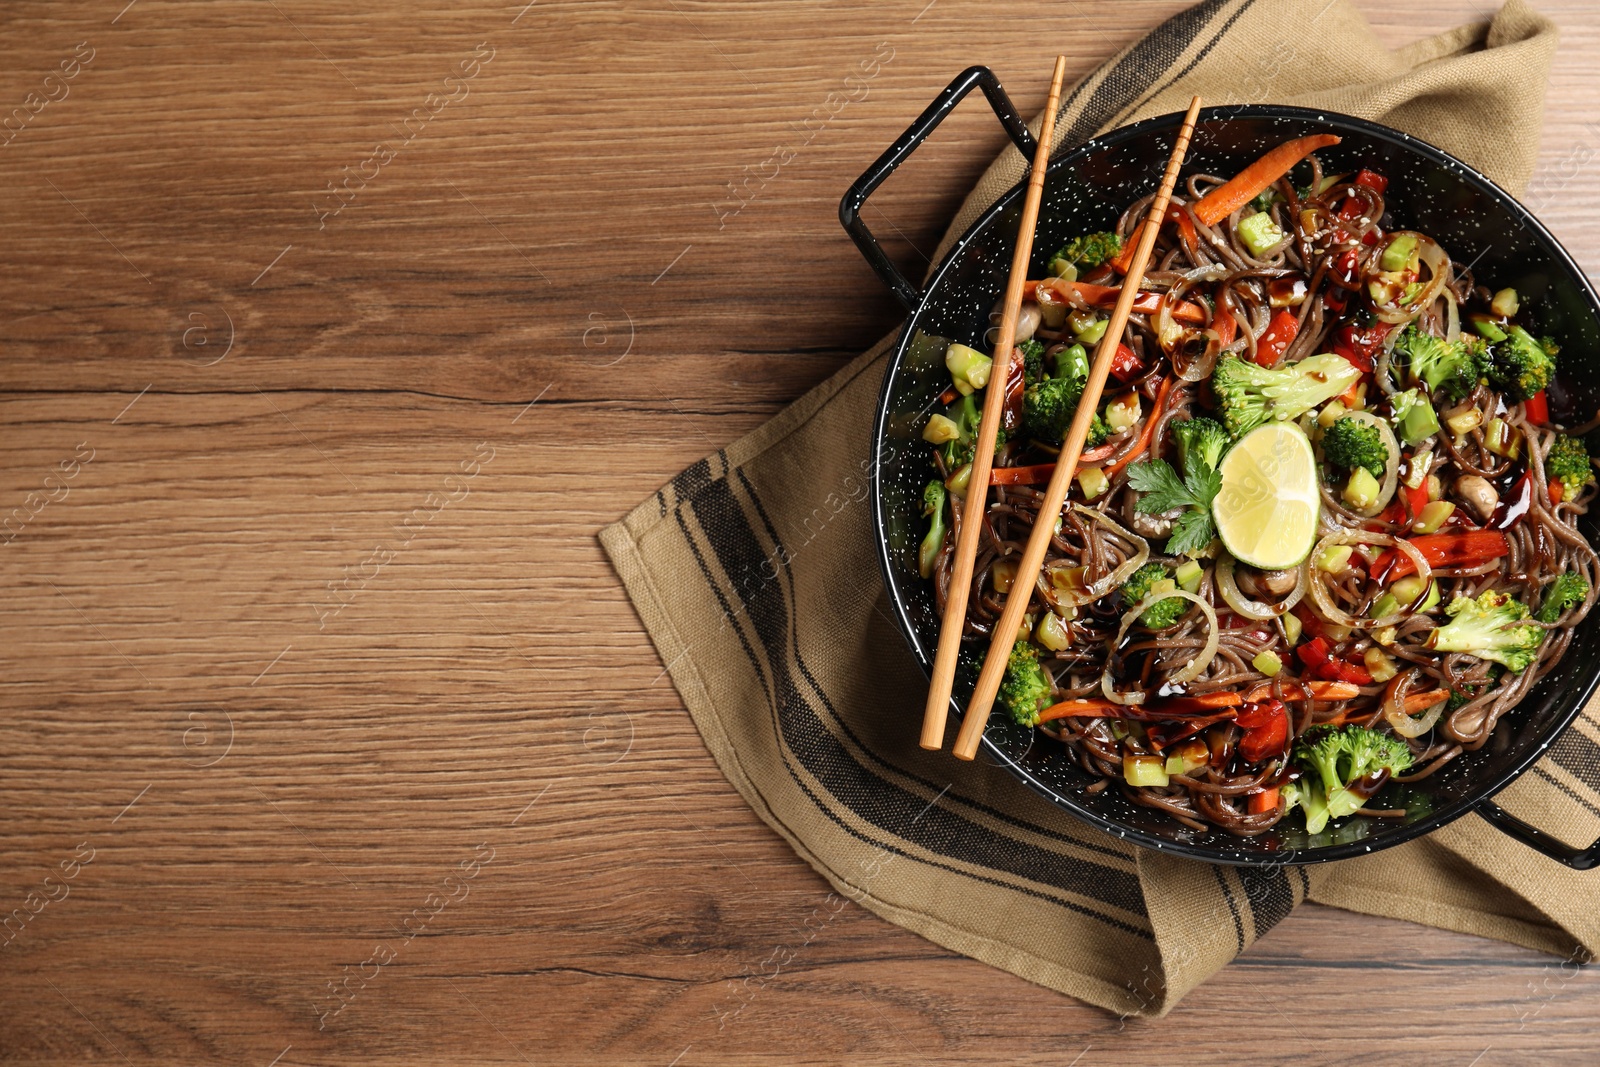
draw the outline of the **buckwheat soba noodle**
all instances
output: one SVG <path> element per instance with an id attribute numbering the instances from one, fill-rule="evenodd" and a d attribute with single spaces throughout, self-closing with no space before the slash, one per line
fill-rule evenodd
<path id="1" fill-rule="evenodd" d="M 1314 153 L 1339 141 L 1325 134 L 1283 144 L 1232 178 L 1192 173 L 1173 196 L 1064 511 L 1041 519 L 1039 506 L 1149 198 L 1130 204 L 1113 232 L 1080 234 L 1051 259 L 1046 277 L 1028 283 L 1015 356 L 1004 374 L 983 353 L 957 343 L 945 353 L 952 384 L 921 431 L 932 450 L 920 565 L 943 609 L 960 524 L 983 522 L 964 636 L 981 657 L 1035 522 L 1051 521 L 1055 532 L 999 696 L 1010 716 L 1054 740 L 1097 781 L 1194 829 L 1256 836 L 1293 813 L 1315 835 L 1343 817 L 1401 817 L 1366 803 L 1390 780 L 1415 781 L 1486 742 L 1499 719 L 1557 664 L 1594 601 L 1599 558 L 1577 526 L 1595 494 L 1595 474 L 1583 439 L 1597 420 L 1562 409 L 1557 346 L 1532 328 L 1539 314 L 1510 288 L 1492 292 L 1427 234 L 1384 226 L 1386 176 L 1368 169 L 1330 175 Z M 983 515 L 962 514 L 984 388 L 1005 389 L 1004 422 Z"/>

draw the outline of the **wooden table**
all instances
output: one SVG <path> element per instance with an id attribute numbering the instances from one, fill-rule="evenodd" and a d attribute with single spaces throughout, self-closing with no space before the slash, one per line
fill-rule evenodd
<path id="1" fill-rule="evenodd" d="M 851 905 L 726 1027 L 717 1016 L 751 966 L 791 939 L 828 889 L 738 798 L 709 758 L 592 535 L 691 461 L 754 428 L 893 326 L 898 312 L 837 227 L 842 189 L 961 66 L 991 62 L 1022 102 L 1042 99 L 1051 54 L 1064 49 L 1076 75 L 1182 6 L 1182 1 L 987 4 L 973 0 L 858 5 L 724 2 L 382 4 L 357 13 L 300 0 L 9 2 L 0 13 L 0 104 L 35 109 L 0 149 L 0 290 L 4 626 L 0 772 L 0 911 L 23 910 L 0 954 L 0 1060 L 31 1063 L 572 1063 L 855 1062 L 1593 1064 L 1600 981 L 1526 950 L 1307 906 L 1161 1021 L 1124 1021 L 952 954 Z M 1563 28 L 1540 165 L 1561 192 L 1540 210 L 1581 261 L 1600 263 L 1594 95 L 1600 16 L 1585 0 L 1542 0 Z M 986 110 L 962 109 L 875 203 L 872 224 L 915 264 L 1002 140 Z M 1362 4 L 1394 45 L 1489 11 L 1482 0 Z M 893 57 L 781 167 L 768 163 L 865 58 Z"/>

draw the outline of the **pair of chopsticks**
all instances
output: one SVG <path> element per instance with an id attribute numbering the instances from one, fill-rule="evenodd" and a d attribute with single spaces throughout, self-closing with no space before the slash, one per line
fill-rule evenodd
<path id="1" fill-rule="evenodd" d="M 970 593 L 976 552 L 986 507 L 993 456 L 1015 344 L 1015 339 L 1065 67 L 1065 56 L 1058 57 L 1032 163 L 978 435 L 920 739 L 922 749 L 941 749 Z M 974 758 L 1048 549 L 1054 525 L 1047 517 L 1061 512 L 1104 388 L 1111 363 L 1142 281 L 1159 229 L 1159 222 L 1138 228 L 1139 240 L 1106 330 L 1097 348 L 1077 411 L 1061 449 L 999 621 L 993 627 L 990 647 L 955 743 L 954 754 L 965 761 Z M 1145 218 L 1163 220 L 1196 123 L 1202 100 L 1194 96 L 1180 128 L 1158 190 Z"/>

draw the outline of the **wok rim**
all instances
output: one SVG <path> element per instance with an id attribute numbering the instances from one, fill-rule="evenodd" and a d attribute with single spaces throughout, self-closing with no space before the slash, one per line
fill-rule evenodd
<path id="1" fill-rule="evenodd" d="M 1425 836 L 1473 811 L 1516 781 L 1568 730 L 1600 682 L 1600 666 L 1573 688 L 1565 711 L 1549 717 L 1535 746 L 1508 769 L 1470 789 L 1466 796 L 1414 822 L 1380 828 L 1360 841 L 1267 853 L 1228 848 L 1226 838 L 1195 843 L 1169 840 L 1106 816 L 1049 786 L 1002 751 L 984 731 L 979 748 L 991 762 L 1004 768 L 1029 789 L 1088 824 L 1117 837 L 1165 853 L 1238 867 L 1303 866 L 1370 854 Z M 900 634 L 925 675 L 931 672 L 932 659 L 920 642 L 896 580 L 885 523 L 882 472 L 891 400 L 906 352 L 922 316 L 975 237 L 989 227 L 1026 190 L 1026 175 L 978 216 L 958 238 L 925 282 L 916 307 L 907 314 L 885 371 L 872 431 L 870 482 L 873 505 L 873 527 L 880 573 Z M 1289 118 L 1318 123 L 1383 140 L 1455 173 L 1458 179 L 1490 196 L 1575 279 L 1592 315 L 1600 322 L 1600 301 L 1585 271 L 1547 228 L 1515 198 L 1474 167 L 1423 140 L 1376 122 L 1330 110 L 1254 103 L 1202 109 L 1198 121 Z M 1179 126 L 1184 113 L 1171 112 L 1117 128 L 1052 157 L 1046 174 L 1077 165 L 1096 152 Z M 950 713 L 959 724 L 965 713 L 952 696 Z"/>

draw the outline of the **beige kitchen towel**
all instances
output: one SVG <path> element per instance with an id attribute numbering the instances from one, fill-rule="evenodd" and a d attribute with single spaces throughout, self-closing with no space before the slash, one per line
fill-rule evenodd
<path id="1" fill-rule="evenodd" d="M 600 536 L 713 757 L 753 808 L 846 897 L 946 947 L 1116 1012 L 1160 1015 L 1307 899 L 1507 940 L 1561 955 L 1582 957 L 1600 944 L 1600 875 L 1575 874 L 1501 835 L 1475 815 L 1375 857 L 1307 868 L 1233 869 L 1159 854 L 1089 828 L 1033 794 L 998 767 L 920 750 L 917 740 L 926 681 L 889 617 L 877 566 L 868 498 L 869 445 L 888 338 L 755 432 L 689 468 Z M 1389 53 L 1347 0 L 1210 0 L 1173 17 L 1066 93 L 1055 127 L 1064 147 L 1126 122 L 1181 109 L 1196 91 L 1211 104 L 1270 102 L 1324 107 L 1396 126 L 1452 152 L 1515 192 L 1526 184 L 1535 155 L 1554 27 L 1517 0 L 1493 18 Z M 1592 710 L 1502 801 L 1512 810 L 1574 844 L 1600 836 L 1600 726 Z M 963 205 L 944 246 L 1023 175 L 1023 157 L 1009 147 Z"/>

